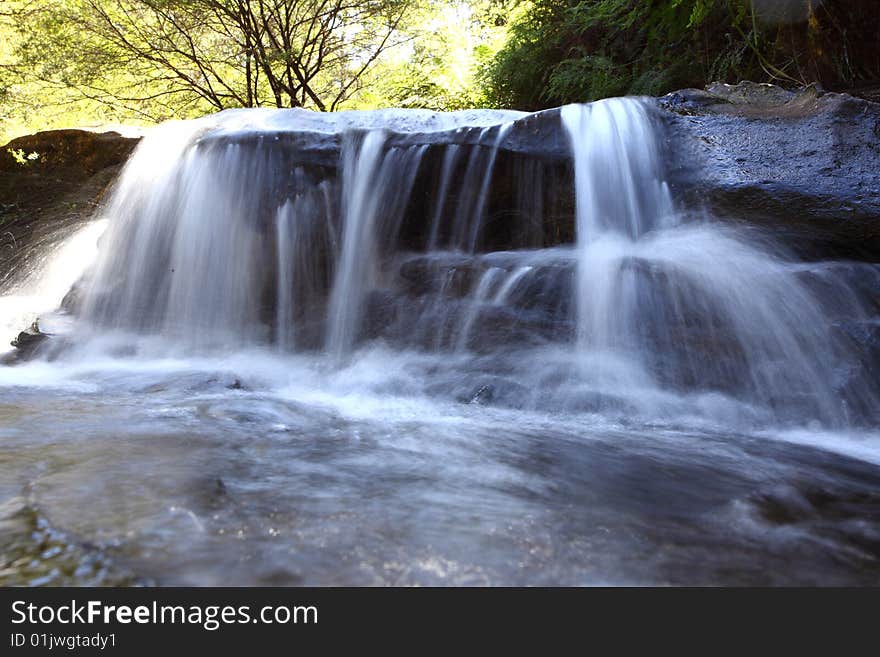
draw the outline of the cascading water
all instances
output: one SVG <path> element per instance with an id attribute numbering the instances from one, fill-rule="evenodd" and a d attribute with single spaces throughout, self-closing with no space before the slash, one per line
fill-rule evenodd
<path id="1" fill-rule="evenodd" d="M 16 466 L 0 473 L 0 492 L 11 491 L 17 510 L 6 526 L 26 544 L 39 528 L 61 523 L 69 547 L 46 559 L 45 576 L 56 583 L 94 561 L 99 582 L 155 581 L 186 584 L 569 583 L 765 582 L 813 583 L 817 572 L 844 584 L 878 577 L 871 532 L 851 520 L 879 516 L 878 384 L 857 338 L 877 322 L 878 267 L 839 262 L 799 262 L 772 242 L 677 206 L 677 187 L 666 183 L 670 133 L 648 100 L 614 99 L 534 115 L 483 111 L 448 114 L 398 110 L 320 115 L 302 111 L 236 111 L 158 127 L 137 147 L 102 214 L 109 223 L 96 260 L 65 303 L 73 328 L 43 359 L 1 370 L 3 457 Z M 780 516 L 807 538 L 796 544 L 767 519 Z"/>
<path id="2" fill-rule="evenodd" d="M 482 399 L 488 388 L 495 403 L 523 408 L 558 409 L 667 418 L 706 402 L 706 395 L 726 399 L 745 421 L 846 424 L 878 408 L 876 386 L 864 383 L 843 390 L 833 375 L 858 360 L 792 262 L 712 221 L 677 211 L 664 175 L 663 133 L 646 102 L 636 99 L 611 99 L 561 108 L 561 122 L 572 149 L 575 246 L 534 249 L 534 226 L 544 223 L 544 196 L 535 192 L 549 174 L 539 160 L 521 159 L 498 180 L 495 167 L 504 142 L 525 116 L 517 114 L 354 113 L 319 121 L 305 113 L 286 114 L 231 112 L 193 122 L 163 125 L 136 151 L 106 212 L 113 222 L 94 275 L 84 284 L 78 324 L 81 333 L 129 334 L 128 351 L 185 355 L 272 344 L 283 352 L 318 349 L 338 363 L 375 337 L 394 347 L 442 354 L 484 352 L 473 386 L 461 382 L 461 372 L 441 364 L 427 388 L 460 399 Z M 499 230 L 498 212 L 506 217 L 508 251 L 486 252 L 486 244 Z M 847 317 L 868 317 L 859 298 L 848 300 Z M 521 367 L 535 357 L 539 366 Z"/>
<path id="3" fill-rule="evenodd" d="M 3 289 L 0 295 L 0 332 L 9 339 L 39 319 L 43 331 L 54 333 L 53 320 L 59 320 L 53 313 L 59 306 L 71 287 L 71 281 L 79 279 L 96 256 L 98 239 L 106 229 L 106 221 L 98 220 L 78 229 L 73 234 L 54 241 L 39 260 L 30 267 L 20 278 Z M 5 343 L 0 343 L 0 354 L 9 350 Z"/>
<path id="4" fill-rule="evenodd" d="M 658 142 L 645 106 L 633 99 L 611 99 L 586 106 L 563 107 L 562 120 L 572 142 L 575 160 L 578 251 L 577 299 L 577 344 L 586 369 L 594 371 L 598 385 L 618 395 L 621 389 L 660 386 L 724 391 L 791 421 L 807 417 L 833 424 L 847 423 L 851 405 L 876 407 L 876 390 L 859 390 L 860 399 L 848 400 L 836 394 L 831 373 L 855 358 L 833 334 L 833 328 L 823 316 L 820 303 L 798 278 L 794 267 L 763 249 L 749 244 L 730 230 L 710 222 L 682 225 L 683 216 L 675 211 L 662 171 Z M 848 310 L 853 317 L 866 315 L 857 300 Z M 699 340 L 713 345 L 708 353 L 695 344 Z"/>
<path id="5" fill-rule="evenodd" d="M 383 235 L 396 235 L 425 148 L 383 151 L 385 137 L 381 131 L 367 133 L 356 155 L 352 146 L 347 147 L 343 172 L 343 201 L 342 248 L 337 275 L 330 300 L 327 351 L 338 358 L 350 351 L 354 345 L 359 331 L 363 312 L 364 297 L 378 275 L 378 238 Z"/>
<path id="6" fill-rule="evenodd" d="M 284 353 L 315 340 L 313 324 L 318 321 L 323 308 L 324 292 L 328 285 L 328 272 L 320 252 L 336 253 L 338 240 L 335 227 L 326 219 L 332 215 L 333 202 L 331 186 L 324 182 L 309 187 L 305 173 L 300 168 L 294 175 L 302 180 L 294 187 L 302 190 L 291 200 L 285 201 L 276 212 L 277 310 L 275 320 L 275 338 L 278 349 Z"/>

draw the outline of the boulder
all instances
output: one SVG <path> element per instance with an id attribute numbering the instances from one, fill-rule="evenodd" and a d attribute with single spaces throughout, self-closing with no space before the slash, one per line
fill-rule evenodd
<path id="1" fill-rule="evenodd" d="M 44 249 L 75 230 L 90 218 L 138 141 L 113 132 L 97 133 L 80 130 L 53 130 L 15 139 L 0 149 L 0 292 L 19 275 L 27 272 L 29 262 L 40 257 Z"/>
<path id="2" fill-rule="evenodd" d="M 0 357 L 0 364 L 5 365 L 13 365 L 20 362 L 26 361 L 32 358 L 43 349 L 51 336 L 41 332 L 36 321 L 32 326 L 25 330 L 19 333 L 17 337 L 11 341 L 11 345 L 16 348 L 15 351 L 9 352 Z"/>
<path id="3" fill-rule="evenodd" d="M 880 104 L 843 94 L 825 93 L 814 85 L 792 92 L 772 85 L 745 82 L 737 85 L 712 84 L 705 90 L 683 90 L 656 100 L 668 124 L 672 183 L 688 209 L 707 212 L 726 220 L 759 228 L 807 259 L 845 258 L 880 262 Z"/>

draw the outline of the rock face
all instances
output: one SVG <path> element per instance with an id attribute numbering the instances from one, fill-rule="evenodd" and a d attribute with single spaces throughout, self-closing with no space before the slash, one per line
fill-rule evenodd
<path id="1" fill-rule="evenodd" d="M 48 252 L 72 234 L 90 219 L 138 140 L 124 137 L 114 132 L 100 134 L 81 130 L 59 130 L 41 133 L 16 139 L 0 149 L 0 295 L 17 294 L 21 285 L 27 287 L 30 275 L 39 270 Z M 14 364 L 47 353 L 54 342 L 48 334 L 41 332 L 35 321 L 33 326 L 15 334 L 1 336 L 4 344 L 11 339 L 16 350 L 5 354 L 0 359 L 3 364 Z"/>
<path id="2" fill-rule="evenodd" d="M 77 171 L 86 175 L 92 175 L 103 169 L 121 164 L 131 152 L 138 139 L 126 138 L 115 132 L 100 133 L 74 129 L 47 131 L 14 139 L 7 144 L 0 155 L 0 171 L 10 173 L 19 169 L 21 165 L 9 151 L 23 151 L 25 155 L 36 153 L 40 156 L 31 161 L 38 163 L 43 170 L 64 170 L 72 173 Z"/>
<path id="3" fill-rule="evenodd" d="M 6 365 L 10 365 L 33 358 L 45 343 L 50 339 L 49 335 L 40 332 L 36 321 L 33 326 L 26 330 L 21 332 L 11 343 L 16 349 L 0 358 L 0 363 Z"/>
<path id="4" fill-rule="evenodd" d="M 880 104 L 841 94 L 825 93 L 813 86 L 795 92 L 764 84 L 743 83 L 736 85 L 713 84 L 705 90 L 683 90 L 658 99 L 657 104 L 664 111 L 670 125 L 670 144 L 674 159 L 673 180 L 687 205 L 694 209 L 706 208 L 716 216 L 762 228 L 804 258 L 841 258 L 880 261 Z"/>
<path id="5" fill-rule="evenodd" d="M 660 122 L 666 123 L 666 143 L 670 180 L 677 200 L 687 211 L 702 212 L 765 232 L 767 237 L 805 259 L 849 259 L 880 262 L 880 104 L 838 93 L 825 93 L 814 85 L 793 92 L 773 85 L 744 82 L 737 85 L 713 84 L 703 90 L 682 90 L 654 100 Z M 499 145 L 488 203 L 484 250 L 550 246 L 574 240 L 572 179 L 570 145 L 560 122 L 558 108 L 516 119 Z M 427 146 L 400 238 L 406 248 L 420 249 L 424 242 L 431 207 L 442 170 L 445 148 L 454 143 L 461 151 L 460 163 L 468 162 L 468 150 L 489 143 L 478 131 L 457 131 L 391 136 L 387 147 Z M 340 137 L 318 133 L 281 134 L 255 138 L 279 140 L 284 145 L 286 166 L 306 166 L 333 175 L 342 147 Z M 522 192 L 535 188 L 534 204 L 540 211 L 523 222 Z M 254 136 L 244 133 L 235 137 L 243 146 L 257 144 Z M 463 163 L 453 179 L 464 177 Z"/>
<path id="6" fill-rule="evenodd" d="M 15 139 L 0 149 L 0 291 L 13 281 L 16 274 L 26 269 L 29 261 L 38 257 L 47 242 L 75 229 L 91 216 L 138 140 L 124 137 L 115 132 L 97 133 L 80 130 L 55 130 Z"/>
<path id="7" fill-rule="evenodd" d="M 825 93 L 813 86 L 794 92 L 766 84 L 742 83 L 675 92 L 656 100 L 660 118 L 668 124 L 667 140 L 671 182 L 677 197 L 687 209 L 697 212 L 705 210 L 721 218 L 762 229 L 805 259 L 845 258 L 880 262 L 880 104 L 841 94 Z M 72 229 L 91 214 L 138 141 L 115 134 L 63 129 L 15 139 L 0 152 L 0 286 L 38 250 L 44 237 L 68 226 Z M 556 109 L 519 118 L 501 141 L 492 181 L 485 246 L 488 250 L 567 243 L 574 239 L 570 149 Z M 428 145 L 401 235 L 405 246 L 416 249 L 428 229 L 424 220 L 443 161 L 443 144 L 457 144 L 462 150 L 474 147 L 477 132 L 455 131 L 448 133 L 409 134 L 389 140 L 389 147 L 418 143 Z M 285 152 L 285 165 L 312 166 L 326 177 L 337 166 L 341 144 L 338 136 L 307 133 L 277 135 Z M 522 222 L 523 205 L 513 200 L 540 180 L 541 188 L 534 197 L 544 216 Z M 22 164 L 11 150 L 26 158 Z"/>

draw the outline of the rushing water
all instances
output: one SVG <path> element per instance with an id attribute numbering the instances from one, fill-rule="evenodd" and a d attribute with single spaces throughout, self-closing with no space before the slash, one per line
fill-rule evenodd
<path id="1" fill-rule="evenodd" d="M 0 503 L 4 583 L 362 584 L 877 583 L 880 579 L 880 444 L 877 383 L 853 333 L 873 327 L 880 272 L 871 264 L 797 262 L 773 244 L 678 209 L 665 179 L 662 125 L 641 100 L 616 99 L 562 109 L 560 120 L 572 153 L 576 244 L 536 236 L 551 210 L 545 188 L 556 171 L 529 159 L 499 174 L 505 140 L 526 117 L 516 113 L 371 112 L 322 116 L 301 112 L 233 112 L 159 128 L 138 147 L 103 215 L 108 222 L 97 257 L 86 271 L 102 223 L 81 232 L 27 279 L 45 302 L 26 309 L 9 293 L 2 302 L 21 311 L 5 329 L 12 335 L 78 285 L 59 316 L 71 325 L 30 362 L 0 369 Z M 506 251 L 492 250 L 503 215 Z"/>
<path id="2" fill-rule="evenodd" d="M 55 239 L 49 239 L 41 255 L 16 277 L 4 288 L 0 301 L 0 333 L 6 339 L 12 338 L 19 332 L 41 318 L 45 329 L 51 330 L 52 314 L 59 306 L 71 287 L 71 282 L 79 279 L 96 256 L 98 239 L 106 228 L 106 220 L 97 220 L 75 230 L 70 235 L 67 230 Z M 11 350 L 11 345 L 4 341 L 0 346 L 0 354 Z"/>

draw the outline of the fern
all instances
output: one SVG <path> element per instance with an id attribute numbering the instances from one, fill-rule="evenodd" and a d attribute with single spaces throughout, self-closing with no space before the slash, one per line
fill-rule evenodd
<path id="1" fill-rule="evenodd" d="M 660 94 L 679 87 L 699 87 L 716 80 L 735 82 L 744 79 L 799 85 L 817 79 L 828 89 L 852 84 L 855 80 L 880 81 L 880 51 L 876 47 L 880 24 L 876 0 L 828 0 L 814 4 L 808 20 L 787 24 L 763 24 L 754 17 L 750 0 L 533 0 L 529 11 L 510 27 L 510 39 L 488 69 L 489 97 L 499 104 L 529 109 L 626 93 Z"/>

